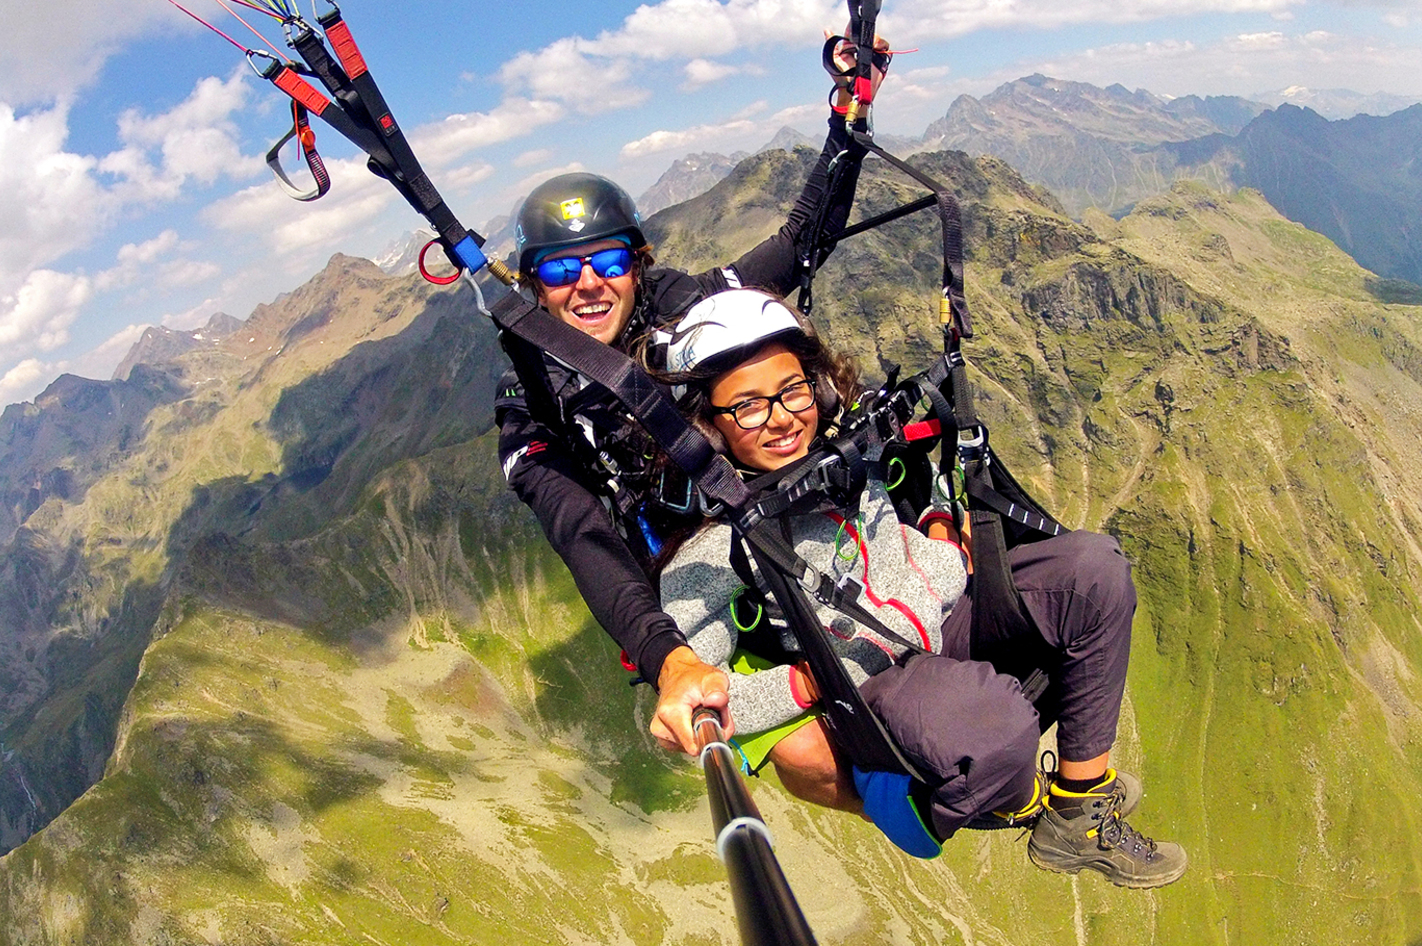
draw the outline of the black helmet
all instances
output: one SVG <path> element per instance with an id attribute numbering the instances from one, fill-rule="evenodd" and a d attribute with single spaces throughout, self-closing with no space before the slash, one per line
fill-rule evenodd
<path id="1" fill-rule="evenodd" d="M 539 252 L 617 236 L 629 236 L 634 249 L 644 246 L 646 241 L 641 228 L 641 219 L 630 196 L 612 181 L 594 174 L 576 172 L 557 176 L 535 188 L 525 200 L 518 214 L 516 239 L 519 268 L 525 275 L 531 271 L 534 256 Z"/>

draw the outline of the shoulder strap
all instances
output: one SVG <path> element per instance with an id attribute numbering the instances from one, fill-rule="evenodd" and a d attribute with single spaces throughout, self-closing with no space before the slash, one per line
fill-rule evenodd
<path id="1" fill-rule="evenodd" d="M 550 315 L 539 306 L 511 292 L 495 305 L 490 315 L 505 332 L 558 359 L 610 391 L 641 424 L 674 463 L 692 477 L 707 496 L 734 509 L 745 506 L 751 495 L 727 460 L 715 452 L 703 436 L 684 419 L 664 391 L 628 356 L 599 342 Z"/>
<path id="2" fill-rule="evenodd" d="M 559 405 L 540 350 L 525 339 L 513 333 L 501 332 L 499 336 L 500 344 L 508 355 L 523 391 L 525 402 L 532 417 L 565 437 L 568 433 L 566 420 Z"/>

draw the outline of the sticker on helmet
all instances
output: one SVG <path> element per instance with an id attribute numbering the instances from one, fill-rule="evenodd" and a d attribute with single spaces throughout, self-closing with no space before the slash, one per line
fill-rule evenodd
<path id="1" fill-rule="evenodd" d="M 567 229 L 576 233 L 580 232 L 587 226 L 580 220 L 575 219 L 567 225 Z"/>
<path id="2" fill-rule="evenodd" d="M 563 201 L 560 205 L 562 216 L 564 220 L 570 220 L 586 215 L 583 199 L 579 197 Z"/>

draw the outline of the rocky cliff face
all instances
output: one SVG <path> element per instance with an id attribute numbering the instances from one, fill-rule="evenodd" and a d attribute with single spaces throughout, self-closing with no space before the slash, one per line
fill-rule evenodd
<path id="1" fill-rule="evenodd" d="M 0 805 L 14 850 L 0 859 L 1 942 L 734 942 L 728 900 L 694 771 L 648 744 L 646 689 L 634 691 L 526 512 L 503 491 L 490 432 L 489 396 L 499 365 L 492 334 L 461 296 L 338 257 L 318 279 L 254 314 L 226 354 L 231 372 L 151 409 L 140 439 L 79 497 L 55 498 L 23 520 L 4 552 L 4 568 L 30 576 L 25 641 L 4 630 L 5 663 L 30 696 L 3 715 Z M 822 942 L 1395 942 L 1422 923 L 1416 759 L 1422 728 L 1422 606 L 1421 327 L 1419 308 L 1378 302 L 1365 272 L 1325 240 L 1279 217 L 1260 196 L 1181 187 L 1118 221 L 1092 214 L 1079 224 L 998 161 L 935 153 L 916 158 L 963 199 L 976 336 L 966 346 L 997 448 L 1064 521 L 1117 534 L 1134 562 L 1141 598 L 1118 762 L 1146 777 L 1142 824 L 1187 844 L 1194 868 L 1177 886 L 1149 895 L 1034 870 L 1009 832 L 961 835 L 935 863 L 909 862 L 860 821 L 793 804 L 769 778 L 755 789 L 787 871 Z M 817 282 L 818 323 L 871 369 L 925 363 L 937 347 L 935 225 L 912 217 L 842 245 Z M 749 160 L 709 192 L 651 222 L 660 256 L 694 269 L 733 257 L 779 226 L 814 155 L 771 152 Z M 869 212 L 916 194 L 912 186 L 873 168 L 860 187 Z M 174 362 L 189 382 L 198 372 L 188 352 Z"/>
<path id="2" fill-rule="evenodd" d="M 148 328 L 130 350 L 114 372 L 114 380 L 126 380 L 135 366 L 142 365 L 155 366 L 168 364 L 177 360 L 179 356 L 200 348 L 216 348 L 228 337 L 244 328 L 243 321 L 221 312 L 211 316 L 205 325 L 197 329 L 185 331 L 158 326 Z"/>

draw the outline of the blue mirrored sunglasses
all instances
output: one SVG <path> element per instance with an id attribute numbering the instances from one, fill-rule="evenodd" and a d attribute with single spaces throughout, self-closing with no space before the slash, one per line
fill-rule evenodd
<path id="1" fill-rule="evenodd" d="M 567 257 L 543 261 L 535 267 L 537 278 L 545 287 L 558 287 L 570 285 L 579 281 L 583 265 L 590 266 L 596 276 L 603 278 L 612 278 L 626 275 L 630 272 L 634 253 L 624 246 L 601 250 L 584 257 Z"/>

